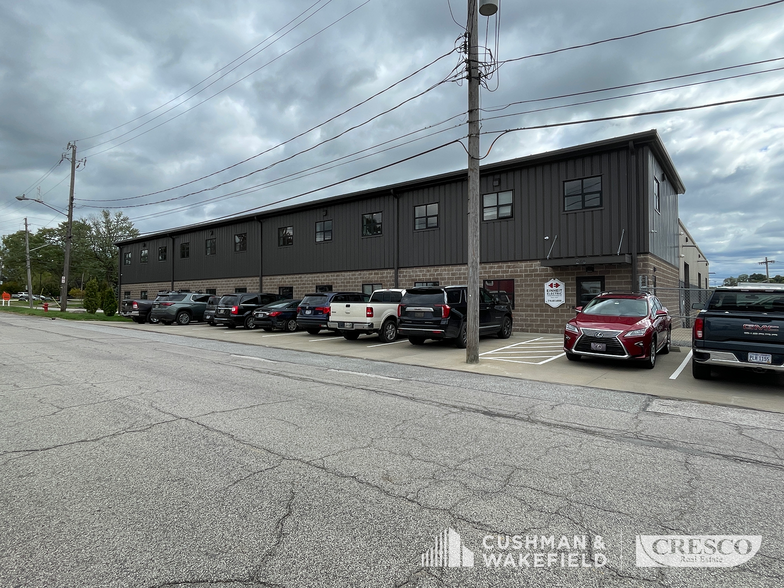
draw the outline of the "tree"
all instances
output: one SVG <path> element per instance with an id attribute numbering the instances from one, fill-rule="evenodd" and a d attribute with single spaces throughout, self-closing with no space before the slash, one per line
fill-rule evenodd
<path id="1" fill-rule="evenodd" d="M 83 301 L 83 305 L 88 313 L 95 314 L 102 303 L 99 287 L 97 280 L 94 278 L 87 282 L 85 289 L 85 293 Z"/>
<path id="2" fill-rule="evenodd" d="M 726 286 L 737 286 L 738 280 L 737 278 L 733 277 L 729 277 L 724 279 L 723 285 Z"/>
<path id="3" fill-rule="evenodd" d="M 119 253 L 115 243 L 120 240 L 139 236 L 139 231 L 135 228 L 129 218 L 121 212 L 117 212 L 112 215 L 108 210 L 102 210 L 100 215 L 94 215 L 89 218 L 89 225 L 88 244 L 97 269 L 100 273 L 98 277 L 112 285 L 117 284 L 118 275 L 118 259 Z"/>
<path id="4" fill-rule="evenodd" d="M 102 302 L 101 307 L 105 315 L 110 317 L 115 315 L 117 310 L 117 305 L 116 296 L 114 290 L 107 285 L 102 294 Z"/>

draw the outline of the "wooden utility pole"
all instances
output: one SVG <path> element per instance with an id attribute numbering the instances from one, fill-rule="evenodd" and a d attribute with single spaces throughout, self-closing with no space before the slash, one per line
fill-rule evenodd
<path id="1" fill-rule="evenodd" d="M 33 297 L 32 288 L 31 269 L 31 265 L 29 243 L 29 234 L 27 218 L 25 216 L 25 238 L 26 260 L 27 285 L 28 303 L 31 310 L 33 307 Z"/>
<path id="2" fill-rule="evenodd" d="M 469 0 L 467 25 L 468 57 L 467 72 L 468 80 L 468 235 L 467 333 L 466 364 L 477 364 L 479 360 L 479 298 L 480 284 L 479 277 L 480 255 L 480 216 L 481 209 L 479 199 L 479 149 L 480 145 L 479 100 L 480 86 L 478 60 L 478 19 L 477 0 Z"/>
<path id="3" fill-rule="evenodd" d="M 766 270 L 766 282 L 770 283 L 769 272 L 769 265 L 775 263 L 775 260 L 769 260 L 766 256 L 764 261 L 758 262 L 761 265 L 765 264 Z"/>
<path id="4" fill-rule="evenodd" d="M 73 209 L 75 180 L 76 162 L 76 145 L 74 141 L 68 145 L 71 150 L 71 156 L 70 160 L 71 166 L 71 171 L 69 201 L 67 212 L 67 223 L 64 256 L 64 265 L 63 274 L 61 280 L 60 305 L 60 310 L 64 313 L 67 309 L 68 285 L 69 278 L 70 256 L 72 237 Z"/>

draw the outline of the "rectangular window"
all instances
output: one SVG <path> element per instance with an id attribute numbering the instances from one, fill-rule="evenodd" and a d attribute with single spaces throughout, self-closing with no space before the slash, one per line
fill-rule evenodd
<path id="1" fill-rule="evenodd" d="M 180 258 L 189 258 L 189 242 L 185 242 L 180 244 Z"/>
<path id="2" fill-rule="evenodd" d="M 653 194 L 654 208 L 656 212 L 660 212 L 660 185 L 658 179 L 654 178 Z"/>
<path id="3" fill-rule="evenodd" d="M 440 282 L 436 281 L 422 281 L 420 282 L 416 282 L 414 283 L 414 287 L 438 287 Z"/>
<path id="4" fill-rule="evenodd" d="M 332 290 L 332 285 L 316 285 L 315 287 L 315 291 L 318 292 L 331 292 Z"/>
<path id="5" fill-rule="evenodd" d="M 124 294 L 123 298 L 126 299 L 130 299 L 131 297 L 131 292 L 129 291 L 125 291 Z"/>
<path id="6" fill-rule="evenodd" d="M 500 219 L 513 218 L 512 201 L 513 203 L 513 191 L 506 191 L 496 193 L 486 194 L 482 196 L 483 210 L 483 220 L 487 221 Z"/>
<path id="7" fill-rule="evenodd" d="M 294 290 L 293 287 L 287 286 L 282 286 L 280 287 L 279 288 L 279 294 L 283 296 L 287 299 L 293 299 Z"/>
<path id="8" fill-rule="evenodd" d="M 158 261 L 165 261 L 167 257 L 167 247 L 165 246 L 160 246 L 162 247 L 158 247 Z"/>
<path id="9" fill-rule="evenodd" d="M 598 208 L 602 206 L 601 176 L 598 176 L 576 180 L 564 181 L 564 212 L 579 210 Z"/>
<path id="10" fill-rule="evenodd" d="M 247 233 L 243 233 L 239 234 L 234 234 L 234 252 L 243 252 L 247 250 Z"/>
<path id="11" fill-rule="evenodd" d="M 382 234 L 382 214 L 381 212 L 362 214 L 362 236 L 373 236 Z"/>
<path id="12" fill-rule="evenodd" d="M 485 280 L 483 283 L 484 288 L 502 302 L 508 302 L 514 310 L 514 279 L 502 279 L 500 280 Z"/>
<path id="13" fill-rule="evenodd" d="M 438 203 L 431 203 L 431 204 L 416 206 L 414 211 L 415 223 L 415 230 L 421 230 L 439 227 L 438 226 Z"/>
<path id="14" fill-rule="evenodd" d="M 584 277 L 580 278 L 577 278 L 577 297 L 576 306 L 583 307 L 595 297 L 599 294 L 604 291 L 605 283 L 604 277 Z"/>
<path id="15" fill-rule="evenodd" d="M 280 227 L 278 230 L 278 246 L 289 246 L 293 245 L 293 226 L 289 226 L 287 227 Z"/>
<path id="16" fill-rule="evenodd" d="M 131 265 L 132 261 L 132 252 L 129 251 L 124 253 L 124 265 Z"/>
<path id="17" fill-rule="evenodd" d="M 362 287 L 362 292 L 365 294 L 370 295 L 375 290 L 383 288 L 383 284 L 363 284 Z"/>
<path id="18" fill-rule="evenodd" d="M 323 242 L 332 240 L 332 220 L 325 221 L 320 221 L 315 223 L 315 238 L 316 242 Z"/>
<path id="19" fill-rule="evenodd" d="M 205 291 L 205 293 L 211 295 L 215 295 L 217 294 L 217 290 L 214 288 L 206 288 Z"/>
<path id="20" fill-rule="evenodd" d="M 148 298 L 148 291 L 146 290 L 141 290 L 140 295 L 140 299 L 143 300 L 147 300 Z"/>
<path id="21" fill-rule="evenodd" d="M 148 261 L 149 254 L 149 250 L 146 248 L 140 250 L 140 263 L 147 263 Z"/>
<path id="22" fill-rule="evenodd" d="M 235 287 L 234 292 L 235 293 L 247 293 L 247 288 L 245 287 Z"/>
<path id="23" fill-rule="evenodd" d="M 216 255 L 216 238 L 208 238 L 205 242 L 205 254 L 208 256 L 212 255 Z"/>

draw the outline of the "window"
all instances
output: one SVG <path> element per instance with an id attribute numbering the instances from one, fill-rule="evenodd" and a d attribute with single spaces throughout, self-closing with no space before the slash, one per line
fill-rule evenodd
<path id="1" fill-rule="evenodd" d="M 129 251 L 124 253 L 124 265 L 131 265 L 132 261 L 132 252 Z"/>
<path id="2" fill-rule="evenodd" d="M 316 222 L 315 227 L 315 238 L 316 242 L 323 242 L 332 240 L 332 220 L 328 220 L 326 221 L 322 221 Z"/>
<path id="3" fill-rule="evenodd" d="M 245 287 L 235 287 L 234 292 L 235 293 L 247 293 L 247 288 Z"/>
<path id="4" fill-rule="evenodd" d="M 123 297 L 125 299 L 130 299 L 131 297 L 131 292 L 129 291 L 125 291 Z"/>
<path id="5" fill-rule="evenodd" d="M 205 293 L 211 295 L 215 295 L 217 294 L 217 290 L 213 288 L 206 288 L 205 291 Z"/>
<path id="6" fill-rule="evenodd" d="M 149 250 L 146 248 L 140 250 L 140 263 L 147 263 L 148 261 L 149 254 Z"/>
<path id="7" fill-rule="evenodd" d="M 243 252 L 247 250 L 247 233 L 243 233 L 239 234 L 234 234 L 234 252 Z"/>
<path id="8" fill-rule="evenodd" d="M 373 236 L 382 234 L 382 214 L 381 212 L 362 214 L 362 236 Z"/>
<path id="9" fill-rule="evenodd" d="M 167 247 L 165 246 L 160 246 L 162 247 L 158 247 L 158 261 L 165 261 L 167 257 Z"/>
<path id="10" fill-rule="evenodd" d="M 438 203 L 434 203 L 415 207 L 414 215 L 415 219 L 415 230 L 420 230 L 434 228 L 438 228 Z"/>
<path id="11" fill-rule="evenodd" d="M 147 300 L 148 298 L 148 291 L 146 290 L 141 290 L 140 295 L 140 299 L 143 300 Z"/>
<path id="12" fill-rule="evenodd" d="M 605 282 L 604 281 L 604 277 L 585 277 L 581 278 L 577 278 L 577 297 L 576 306 L 584 306 L 600 293 L 604 291 Z"/>
<path id="13" fill-rule="evenodd" d="M 506 191 L 504 192 L 493 193 L 483 195 L 483 220 L 487 221 L 508 218 L 512 218 L 512 211 L 513 191 Z"/>
<path id="14" fill-rule="evenodd" d="M 365 294 L 370 295 L 375 290 L 383 288 L 383 284 L 363 284 L 362 287 L 362 292 Z"/>
<path id="15" fill-rule="evenodd" d="M 500 280 L 484 280 L 483 285 L 485 289 L 501 301 L 510 303 L 511 307 L 514 309 L 514 279 L 502 279 Z"/>
<path id="16" fill-rule="evenodd" d="M 216 255 L 216 237 L 206 239 L 205 244 L 205 254 L 208 256 L 212 255 Z"/>
<path id="17" fill-rule="evenodd" d="M 654 207 L 655 211 L 660 212 L 660 184 L 658 180 L 654 177 L 653 195 Z"/>
<path id="18" fill-rule="evenodd" d="M 280 287 L 279 288 L 279 294 L 283 296 L 287 299 L 293 299 L 294 290 L 293 287 L 287 286 L 282 286 Z"/>
<path id="19" fill-rule="evenodd" d="M 420 282 L 416 282 L 414 283 L 414 287 L 438 287 L 440 282 L 436 281 L 422 281 Z"/>
<path id="20" fill-rule="evenodd" d="M 315 287 L 315 291 L 318 292 L 330 292 L 333 290 L 332 285 L 316 285 Z"/>
<path id="21" fill-rule="evenodd" d="M 595 208 L 602 207 L 601 176 L 597 176 L 576 180 L 564 181 L 564 212 Z"/>
<path id="22" fill-rule="evenodd" d="M 293 245 L 293 226 L 289 226 L 287 227 L 280 227 L 278 230 L 278 246 L 289 246 Z"/>
<path id="23" fill-rule="evenodd" d="M 189 258 L 189 242 L 185 242 L 180 244 L 180 258 L 184 259 L 185 258 Z"/>

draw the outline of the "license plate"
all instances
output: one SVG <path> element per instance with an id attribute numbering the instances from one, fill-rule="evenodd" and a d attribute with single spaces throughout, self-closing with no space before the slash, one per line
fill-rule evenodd
<path id="1" fill-rule="evenodd" d="M 305 314 L 308 315 L 312 314 L 312 311 L 310 310 L 305 310 Z"/>
<path id="2" fill-rule="evenodd" d="M 753 363 L 772 364 L 772 354 L 752 353 L 748 353 L 748 361 Z"/>
<path id="3" fill-rule="evenodd" d="M 353 323 L 351 322 L 347 322 L 343 323 L 343 328 L 353 328 Z"/>
<path id="4" fill-rule="evenodd" d="M 605 352 L 606 350 L 606 343 L 601 343 L 591 342 L 591 350 L 594 351 Z"/>
<path id="5" fill-rule="evenodd" d="M 418 318 L 422 318 L 424 317 L 424 313 L 422 312 L 415 312 L 415 317 Z"/>

